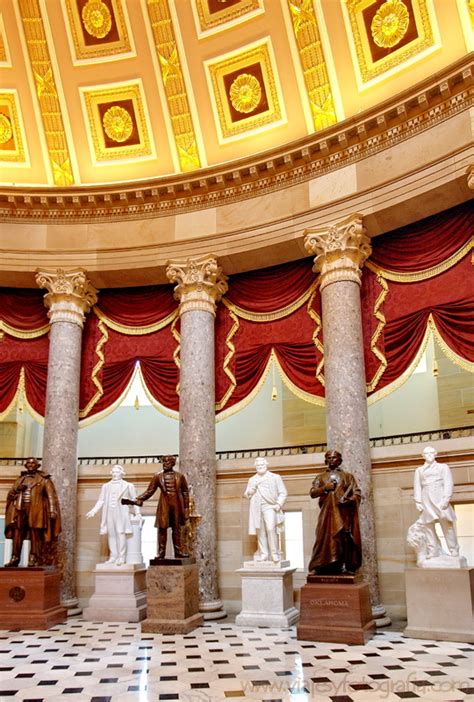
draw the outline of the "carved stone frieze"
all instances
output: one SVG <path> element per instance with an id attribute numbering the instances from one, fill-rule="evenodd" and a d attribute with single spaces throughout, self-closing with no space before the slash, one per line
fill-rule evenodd
<path id="1" fill-rule="evenodd" d="M 52 324 L 59 321 L 71 322 L 82 327 L 85 319 L 85 315 L 97 301 L 97 291 L 87 278 L 85 270 L 79 268 L 70 270 L 64 270 L 60 268 L 52 270 L 37 270 L 36 281 L 38 287 L 48 289 L 44 299 L 45 306 L 49 308 L 48 315 Z"/>
<path id="2" fill-rule="evenodd" d="M 170 261 L 167 268 L 167 276 L 171 283 L 177 283 L 174 294 L 176 299 L 180 301 L 180 314 L 192 310 L 204 310 L 215 316 L 215 310 L 216 304 L 228 289 L 227 278 L 218 264 L 216 258 L 211 255 L 206 255 L 196 258 L 190 258 L 184 261 Z"/>
<path id="3" fill-rule="evenodd" d="M 361 268 L 371 252 L 370 240 L 366 233 L 362 215 L 357 213 L 352 215 L 344 220 L 327 228 L 309 229 L 305 231 L 305 247 L 309 254 L 315 255 L 313 271 L 320 273 L 321 278 L 320 287 L 322 289 L 329 284 L 338 281 L 352 281 L 360 285 L 361 279 Z"/>

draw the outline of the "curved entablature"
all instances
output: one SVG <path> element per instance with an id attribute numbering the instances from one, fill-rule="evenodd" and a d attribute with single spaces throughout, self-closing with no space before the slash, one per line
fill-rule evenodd
<path id="1" fill-rule="evenodd" d="M 384 103 L 361 114 L 324 130 L 321 135 L 314 135 L 264 153 L 259 158 L 251 157 L 232 162 L 227 168 L 218 167 L 202 169 L 192 176 L 163 177 L 132 184 L 54 188 L 18 187 L 0 187 L 0 217 L 5 221 L 28 221 L 58 223 L 99 222 L 162 217 L 224 205 L 285 189 L 350 165 L 394 147 L 469 108 L 474 102 L 471 86 L 473 73 L 472 60 L 468 56 L 445 71 Z"/>

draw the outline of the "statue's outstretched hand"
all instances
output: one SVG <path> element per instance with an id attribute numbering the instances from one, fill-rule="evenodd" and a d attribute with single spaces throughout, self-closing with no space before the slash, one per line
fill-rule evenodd
<path id="1" fill-rule="evenodd" d="M 137 506 L 141 507 L 143 504 L 143 500 L 138 499 L 133 500 L 126 498 L 121 498 L 121 503 L 124 505 L 128 505 Z"/>

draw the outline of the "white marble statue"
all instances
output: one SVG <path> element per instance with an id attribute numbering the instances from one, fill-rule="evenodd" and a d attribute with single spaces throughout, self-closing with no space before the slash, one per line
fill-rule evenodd
<path id="1" fill-rule="evenodd" d="M 453 492 L 453 481 L 449 465 L 436 462 L 437 450 L 428 446 L 423 451 L 424 464 L 416 469 L 414 480 L 414 500 L 420 515 L 418 519 L 408 530 L 407 541 L 409 545 L 417 553 L 417 566 L 425 568 L 464 567 L 466 563 L 465 559 L 459 556 L 459 547 L 455 526 L 456 518 L 454 510 L 450 503 Z M 436 532 L 436 523 L 439 523 L 446 541 L 448 553 L 443 550 L 441 543 Z"/>
<path id="2" fill-rule="evenodd" d="M 121 465 L 113 465 L 111 472 L 112 479 L 102 486 L 98 501 L 86 515 L 88 519 L 94 516 L 98 511 L 102 509 L 100 529 L 100 534 L 108 534 L 109 558 L 106 562 L 107 564 L 124 565 L 127 561 L 127 537 L 137 532 L 140 537 L 141 523 L 140 507 L 132 506 L 133 514 L 128 506 L 121 503 L 121 498 L 136 499 L 136 491 L 134 485 L 123 479 L 125 472 Z M 137 550 L 136 542 L 137 538 L 136 534 L 130 538 L 134 542 L 133 549 Z M 131 562 L 140 562 L 141 558 L 134 557 Z"/>
<path id="3" fill-rule="evenodd" d="M 280 476 L 267 470 L 268 464 L 265 458 L 256 458 L 255 463 L 256 474 L 249 479 L 244 495 L 250 501 L 249 518 L 249 534 L 257 534 L 258 549 L 254 556 L 254 561 L 272 561 L 277 564 L 282 560 L 278 542 L 278 533 L 283 529 L 284 515 L 282 508 L 287 497 L 287 491 Z"/>

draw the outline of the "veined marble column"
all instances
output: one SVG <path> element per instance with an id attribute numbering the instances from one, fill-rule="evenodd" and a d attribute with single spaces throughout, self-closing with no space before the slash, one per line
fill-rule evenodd
<path id="1" fill-rule="evenodd" d="M 206 619 L 216 619 L 226 616 L 219 596 L 217 566 L 215 426 L 215 386 L 214 333 L 216 304 L 227 289 L 226 277 L 214 257 L 209 255 L 183 261 L 170 261 L 167 270 L 167 276 L 172 283 L 177 283 L 174 296 L 180 301 L 181 343 L 180 349 L 179 454 L 179 469 L 186 474 L 194 492 L 197 510 L 202 516 L 198 529 L 195 544 L 195 554 L 199 568 L 200 598 L 200 610 Z"/>
<path id="2" fill-rule="evenodd" d="M 327 439 L 328 448 L 339 451 L 343 457 L 344 465 L 356 478 L 362 492 L 362 499 L 359 511 L 363 553 L 363 569 L 370 588 L 374 615 L 379 626 L 390 623 L 379 600 L 373 495 L 371 468 L 366 389 L 360 298 L 361 268 L 372 250 L 360 214 L 356 214 L 328 228 L 310 229 L 305 232 L 305 249 L 316 257 L 313 270 L 320 273 L 324 351 Z"/>
<path id="3" fill-rule="evenodd" d="M 48 315 L 51 323 L 43 449 L 43 469 L 52 475 L 61 507 L 62 529 L 58 542 L 56 556 L 57 564 L 61 571 L 61 602 L 70 612 L 78 609 L 75 584 L 77 473 L 77 442 L 82 329 L 86 313 L 97 300 L 96 289 L 90 284 L 83 269 L 57 270 L 38 270 L 36 281 L 39 287 L 48 289 L 43 301 L 49 309 Z"/>

